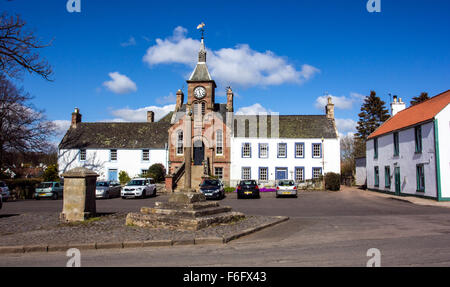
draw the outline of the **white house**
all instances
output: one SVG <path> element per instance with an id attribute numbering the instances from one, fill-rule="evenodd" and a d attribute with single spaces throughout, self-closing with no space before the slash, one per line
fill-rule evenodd
<path id="1" fill-rule="evenodd" d="M 146 173 L 149 168 L 152 164 L 158 163 L 163 164 L 167 171 L 168 164 L 167 151 L 167 145 L 168 137 L 167 130 L 170 125 L 170 114 L 164 118 L 157 122 L 153 122 L 154 114 L 150 110 L 148 113 L 147 122 L 109 123 L 102 122 L 96 123 L 82 123 L 79 109 L 75 109 L 72 118 L 71 126 L 62 140 L 59 146 L 58 162 L 60 174 L 75 167 L 83 166 L 93 170 L 99 174 L 99 179 L 110 180 L 118 180 L 118 173 L 121 171 L 126 171 L 130 177 L 135 177 Z"/>
<path id="2" fill-rule="evenodd" d="M 235 133 L 231 142 L 231 183 L 232 187 L 241 179 L 256 179 L 262 184 L 273 185 L 278 179 L 292 179 L 298 182 L 302 182 L 308 179 L 318 178 L 328 172 L 340 173 L 340 148 L 338 136 L 332 113 L 332 104 L 329 102 L 327 115 L 283 115 L 277 116 L 277 131 L 273 131 L 268 135 L 261 135 L 255 131 L 261 126 L 272 127 L 270 122 L 266 125 L 261 125 L 260 116 L 254 121 L 260 123 L 254 128 L 255 134 L 251 135 L 249 123 L 244 133 L 240 135 Z M 251 116 L 234 116 L 239 121 L 243 121 Z"/>
<path id="3" fill-rule="evenodd" d="M 400 99 L 398 103 L 395 98 L 392 111 L 397 112 L 369 136 L 366 145 L 367 173 L 367 187 L 371 190 L 402 195 L 411 195 L 435 199 L 439 201 L 450 201 L 450 94 L 449 90 L 423 102 L 403 110 L 399 109 L 397 104 L 403 104 Z"/>

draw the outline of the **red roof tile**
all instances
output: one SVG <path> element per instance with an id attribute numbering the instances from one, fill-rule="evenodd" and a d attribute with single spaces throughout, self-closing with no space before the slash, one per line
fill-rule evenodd
<path id="1" fill-rule="evenodd" d="M 443 109 L 450 103 L 450 89 L 425 101 L 419 104 L 410 107 L 398 113 L 394 116 L 390 118 L 386 121 L 371 134 L 369 135 L 368 139 L 369 139 L 397 130 L 418 124 L 418 123 L 425 122 L 431 120 Z"/>

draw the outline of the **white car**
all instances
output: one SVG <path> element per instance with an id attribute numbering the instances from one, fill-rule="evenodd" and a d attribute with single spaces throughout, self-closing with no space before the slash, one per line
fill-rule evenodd
<path id="1" fill-rule="evenodd" d="M 4 183 L 6 182 L 0 181 L 0 191 L 3 201 L 4 202 L 8 201 L 7 200 L 10 196 L 10 192 L 8 186 Z"/>
<path id="2" fill-rule="evenodd" d="M 121 196 L 123 199 L 130 198 L 144 198 L 150 196 L 156 196 L 156 185 L 154 180 L 150 178 L 136 178 L 128 182 L 127 185 L 122 188 L 121 192 Z"/>

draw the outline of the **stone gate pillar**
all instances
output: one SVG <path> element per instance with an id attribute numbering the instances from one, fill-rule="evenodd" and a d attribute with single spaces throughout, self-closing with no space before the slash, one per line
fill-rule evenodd
<path id="1" fill-rule="evenodd" d="M 68 222 L 83 221 L 90 217 L 95 216 L 96 212 L 96 199 L 95 195 L 96 183 L 96 179 L 99 175 L 92 171 L 83 167 L 77 167 L 61 175 L 64 179 L 63 210 L 60 216 L 61 221 Z"/>

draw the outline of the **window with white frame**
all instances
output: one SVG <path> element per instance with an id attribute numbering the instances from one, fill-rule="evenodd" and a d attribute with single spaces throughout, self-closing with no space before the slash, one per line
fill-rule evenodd
<path id="1" fill-rule="evenodd" d="M 142 177 L 143 176 L 147 176 L 148 172 L 148 169 L 142 169 L 141 172 Z"/>
<path id="2" fill-rule="evenodd" d="M 243 143 L 242 146 L 242 157 L 245 158 L 250 158 L 251 156 L 251 144 L 249 143 Z"/>
<path id="3" fill-rule="evenodd" d="M 222 130 L 217 130 L 216 133 L 216 155 L 223 155 L 223 134 Z"/>
<path id="4" fill-rule="evenodd" d="M 268 158 L 268 148 L 269 148 L 267 143 L 261 143 L 259 146 L 259 157 L 262 158 Z"/>
<path id="5" fill-rule="evenodd" d="M 321 144 L 319 143 L 317 144 L 313 144 L 312 147 L 313 157 L 316 158 L 320 158 L 321 156 Z"/>
<path id="6" fill-rule="evenodd" d="M 80 151 L 80 161 L 85 161 L 86 159 L 86 151 L 87 150 L 83 149 L 81 150 Z"/>
<path id="7" fill-rule="evenodd" d="M 222 179 L 223 179 L 223 167 L 215 167 L 214 170 L 214 174 L 217 178 Z"/>
<path id="8" fill-rule="evenodd" d="M 111 149 L 110 152 L 110 161 L 117 161 L 117 149 Z"/>
<path id="9" fill-rule="evenodd" d="M 303 158 L 304 156 L 304 143 L 296 143 L 295 146 L 295 157 L 298 158 Z"/>
<path id="10" fill-rule="evenodd" d="M 259 180 L 262 181 L 268 181 L 268 168 L 266 167 L 260 167 L 259 170 Z"/>
<path id="11" fill-rule="evenodd" d="M 250 180 L 251 178 L 251 168 L 249 167 L 242 167 L 242 180 Z"/>
<path id="12" fill-rule="evenodd" d="M 295 181 L 300 182 L 304 181 L 304 168 L 296 168 L 295 171 Z"/>
<path id="13" fill-rule="evenodd" d="M 143 151 L 142 149 L 142 160 L 144 161 L 148 161 L 150 160 L 149 155 L 149 151 L 148 149 L 144 149 Z"/>
<path id="14" fill-rule="evenodd" d="M 313 179 L 317 179 L 320 178 L 321 174 L 322 176 L 322 168 L 313 168 L 312 173 L 313 173 L 312 176 L 313 174 Z"/>
<path id="15" fill-rule="evenodd" d="M 286 158 L 287 156 L 287 144 L 285 143 L 279 143 L 278 146 L 278 157 L 281 158 Z"/>
<path id="16" fill-rule="evenodd" d="M 178 131 L 177 136 L 177 144 L 176 151 L 177 155 L 182 155 L 184 153 L 183 148 L 183 131 L 179 130 L 181 131 Z"/>

